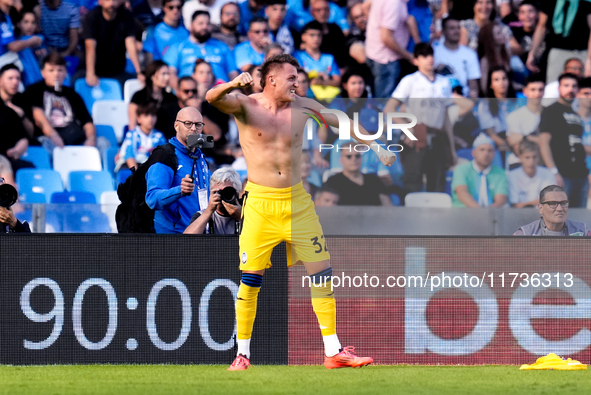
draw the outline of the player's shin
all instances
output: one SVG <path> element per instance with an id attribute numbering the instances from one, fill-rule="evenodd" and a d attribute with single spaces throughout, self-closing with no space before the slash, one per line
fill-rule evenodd
<path id="1" fill-rule="evenodd" d="M 326 356 L 330 357 L 339 353 L 341 349 L 340 343 L 336 334 L 336 305 L 331 284 L 332 272 L 332 267 L 309 276 L 312 281 L 311 292 L 313 309 L 317 317 L 322 334 L 325 347 L 325 352 Z"/>
<path id="2" fill-rule="evenodd" d="M 258 294 L 262 283 L 262 276 L 257 274 L 247 273 L 243 273 L 241 283 L 239 287 L 236 304 L 237 333 L 238 355 L 243 354 L 246 358 L 250 359 L 250 342 L 254 322 L 256 314 Z"/>

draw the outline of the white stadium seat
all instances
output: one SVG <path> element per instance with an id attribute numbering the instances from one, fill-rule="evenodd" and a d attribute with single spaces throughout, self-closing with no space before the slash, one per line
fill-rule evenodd
<path id="1" fill-rule="evenodd" d="M 112 126 L 119 144 L 123 139 L 123 133 L 125 126 L 127 126 L 129 122 L 128 118 L 127 105 L 123 100 L 105 100 L 95 102 L 92 109 L 92 116 L 95 124 L 106 125 Z"/>
<path id="2" fill-rule="evenodd" d="M 129 104 L 134 94 L 138 91 L 144 88 L 145 84 L 141 82 L 136 78 L 134 79 L 130 79 L 125 82 L 123 92 L 124 102 L 125 100 L 126 105 Z"/>
<path id="3" fill-rule="evenodd" d="M 102 171 L 102 163 L 99 150 L 95 147 L 85 146 L 66 146 L 63 148 L 56 147 L 53 152 L 53 166 L 54 170 L 60 173 L 63 182 L 67 189 L 69 189 L 69 175 L 71 171 L 81 171 L 83 170 Z"/>
<path id="4" fill-rule="evenodd" d="M 452 200 L 450 196 L 445 193 L 433 192 L 416 192 L 407 194 L 405 198 L 405 207 L 436 208 L 452 208 Z"/>

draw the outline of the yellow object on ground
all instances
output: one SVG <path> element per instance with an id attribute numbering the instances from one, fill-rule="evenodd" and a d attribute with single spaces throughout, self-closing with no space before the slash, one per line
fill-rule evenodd
<path id="1" fill-rule="evenodd" d="M 570 359 L 572 358 L 564 359 L 553 353 L 548 354 L 548 355 L 538 358 L 534 364 L 530 365 L 525 364 L 520 367 L 520 370 L 587 370 L 587 365 L 581 363 L 578 361 Z"/>

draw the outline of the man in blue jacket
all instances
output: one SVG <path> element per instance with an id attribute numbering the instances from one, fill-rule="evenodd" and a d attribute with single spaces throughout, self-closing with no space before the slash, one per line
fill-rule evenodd
<path id="1" fill-rule="evenodd" d="M 174 146 L 178 164 L 176 170 L 163 163 L 154 163 L 149 169 L 146 174 L 147 191 L 145 200 L 149 207 L 155 210 L 154 217 L 154 227 L 156 233 L 182 233 L 190 223 L 192 214 L 208 206 L 210 176 L 207 163 L 200 149 L 196 147 L 193 151 L 188 148 L 187 139 L 188 135 L 202 133 L 204 125 L 201 113 L 193 107 L 187 107 L 180 110 L 177 114 L 174 126 L 177 135 L 168 141 Z"/>

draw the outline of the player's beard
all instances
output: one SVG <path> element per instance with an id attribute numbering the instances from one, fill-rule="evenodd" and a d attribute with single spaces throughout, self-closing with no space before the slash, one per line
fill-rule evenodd
<path id="1" fill-rule="evenodd" d="M 207 41 L 211 36 L 211 32 L 209 31 L 207 31 L 203 34 L 196 32 L 192 34 L 199 43 L 203 43 Z"/>

